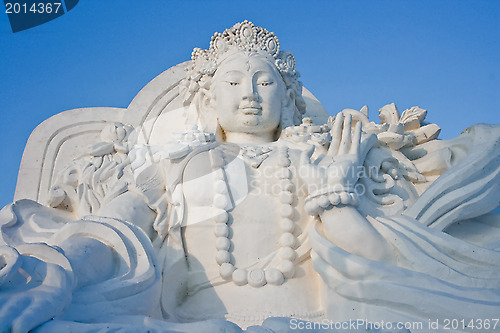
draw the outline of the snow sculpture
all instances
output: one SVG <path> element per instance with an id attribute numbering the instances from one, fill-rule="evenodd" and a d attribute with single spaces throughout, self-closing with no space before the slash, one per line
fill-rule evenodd
<path id="1" fill-rule="evenodd" d="M 133 331 L 204 331 L 219 328 L 236 331 L 255 325 L 252 329 L 286 329 L 296 319 L 318 323 L 339 323 L 361 319 L 365 322 L 420 322 L 425 332 L 430 322 L 445 325 L 444 319 L 494 320 L 500 309 L 500 219 L 492 212 L 500 203 L 500 127 L 491 125 L 475 125 L 453 140 L 438 140 L 439 126 L 425 123 L 426 110 L 414 107 L 400 114 L 393 103 L 380 110 L 380 125 L 369 121 L 366 106 L 359 111 L 347 109 L 330 118 L 316 99 L 299 83 L 293 53 L 282 51 L 275 34 L 245 21 L 213 36 L 208 50 L 194 49 L 192 60 L 167 70 L 146 86 L 126 110 L 111 108 L 76 109 L 59 114 L 40 125 L 31 136 L 24 153 L 15 202 L 5 207 L 0 214 L 0 330 L 49 332 L 62 329 L 77 332 L 124 328 Z"/>

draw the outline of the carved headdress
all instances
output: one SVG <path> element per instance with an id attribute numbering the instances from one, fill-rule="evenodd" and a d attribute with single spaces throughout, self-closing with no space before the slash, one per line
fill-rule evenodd
<path id="1" fill-rule="evenodd" d="M 187 71 L 187 79 L 183 82 L 185 98 L 185 102 L 191 103 L 196 96 L 203 95 L 210 89 L 211 79 L 214 75 L 219 65 L 230 56 L 239 52 L 244 52 L 250 55 L 257 54 L 267 57 L 276 67 L 284 81 L 287 88 L 292 90 L 295 103 L 297 114 L 294 118 L 298 118 L 288 125 L 293 125 L 300 121 L 301 116 L 305 113 L 305 103 L 302 97 L 302 84 L 297 78 L 301 75 L 296 71 L 295 64 L 295 59 L 293 55 L 290 51 L 281 51 L 279 41 L 275 34 L 261 27 L 256 27 L 252 22 L 246 21 L 237 24 L 221 33 L 215 33 L 212 37 L 209 49 L 195 48 L 192 53 L 192 62 Z M 202 95 L 197 93 L 202 91 Z"/>
<path id="2" fill-rule="evenodd" d="M 235 52 L 242 51 L 250 53 L 258 53 L 263 54 L 272 58 L 280 73 L 286 73 L 293 76 L 297 76 L 298 74 L 295 69 L 295 59 L 292 53 L 288 51 L 280 51 L 280 46 L 278 38 L 274 34 L 261 27 L 257 27 L 251 22 L 245 21 L 237 24 L 221 33 L 215 33 L 212 38 L 209 49 L 205 50 L 199 48 L 195 48 L 192 53 L 192 59 L 197 70 L 202 74 L 213 75 L 219 64 L 228 56 Z"/>

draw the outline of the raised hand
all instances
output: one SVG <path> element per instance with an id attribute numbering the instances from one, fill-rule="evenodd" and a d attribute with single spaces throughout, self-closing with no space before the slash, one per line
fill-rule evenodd
<path id="1" fill-rule="evenodd" d="M 339 113 L 335 118 L 331 129 L 332 140 L 327 153 L 317 165 L 311 163 L 310 158 L 313 150 L 304 151 L 301 157 L 301 165 L 299 172 L 302 179 L 306 184 L 308 193 L 313 197 L 332 194 L 334 195 L 340 194 L 345 197 L 346 193 L 352 193 L 357 182 L 363 170 L 363 163 L 367 153 L 373 146 L 377 139 L 375 135 L 362 135 L 362 124 L 358 121 L 352 131 L 352 116 Z M 329 201 L 325 201 L 321 206 L 325 206 L 338 200 L 333 198 Z"/>
<path id="2" fill-rule="evenodd" d="M 375 135 L 371 134 L 366 136 L 362 136 L 362 124 L 358 120 L 351 134 L 352 122 L 352 117 L 349 113 L 346 117 L 340 112 L 336 117 L 333 124 L 331 133 L 333 138 L 327 154 L 329 156 L 323 161 L 319 165 L 323 166 L 324 164 L 329 163 L 327 167 L 328 185 L 333 188 L 337 187 L 341 190 L 348 191 L 353 191 L 361 173 L 364 160 L 368 152 L 377 140 Z M 327 162 L 333 158 L 333 163 Z"/>

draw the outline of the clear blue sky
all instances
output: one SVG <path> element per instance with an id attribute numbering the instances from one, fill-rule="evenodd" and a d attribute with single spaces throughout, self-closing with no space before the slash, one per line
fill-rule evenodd
<path id="1" fill-rule="evenodd" d="M 12 200 L 23 149 L 30 133 L 39 123 L 53 115 L 68 109 L 98 106 L 126 107 L 141 88 L 167 68 L 189 59 L 193 47 L 207 48 L 213 32 L 220 32 L 237 22 L 247 19 L 276 33 L 282 48 L 294 52 L 304 85 L 313 92 L 331 114 L 346 108 L 358 108 L 369 105 L 371 120 L 377 120 L 378 108 L 394 101 L 400 110 L 416 105 L 429 110 L 428 120 L 437 123 L 443 128 L 441 138 L 453 138 L 474 122 L 500 123 L 498 104 L 500 93 L 500 0 L 421 0 L 269 1 L 250 0 L 240 1 L 81 0 L 73 10 L 46 24 L 18 33 L 12 33 L 5 12 L 0 13 L 0 142 L 0 207 Z"/>

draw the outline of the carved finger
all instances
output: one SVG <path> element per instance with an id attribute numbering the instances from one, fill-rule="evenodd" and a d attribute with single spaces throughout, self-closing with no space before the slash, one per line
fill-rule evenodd
<path id="1" fill-rule="evenodd" d="M 364 160 L 366 156 L 372 147 L 378 142 L 378 137 L 374 134 L 369 134 L 367 135 L 363 135 L 361 141 L 359 156 L 360 159 Z"/>
<path id="2" fill-rule="evenodd" d="M 362 124 L 359 120 L 355 125 L 354 134 L 352 141 L 350 152 L 350 154 L 354 154 L 357 156 L 358 156 L 361 143 L 361 136 L 362 128 Z"/>
<path id="3" fill-rule="evenodd" d="M 343 125 L 342 136 L 342 137 L 339 148 L 339 153 L 337 154 L 342 155 L 347 154 L 351 145 L 351 133 L 352 115 L 348 114 L 344 119 Z"/>
<path id="4" fill-rule="evenodd" d="M 332 139 L 328 152 L 329 155 L 334 156 L 338 153 L 342 130 L 342 126 L 344 118 L 344 114 L 341 112 L 336 115 L 336 116 L 332 126 L 331 133 Z"/>

